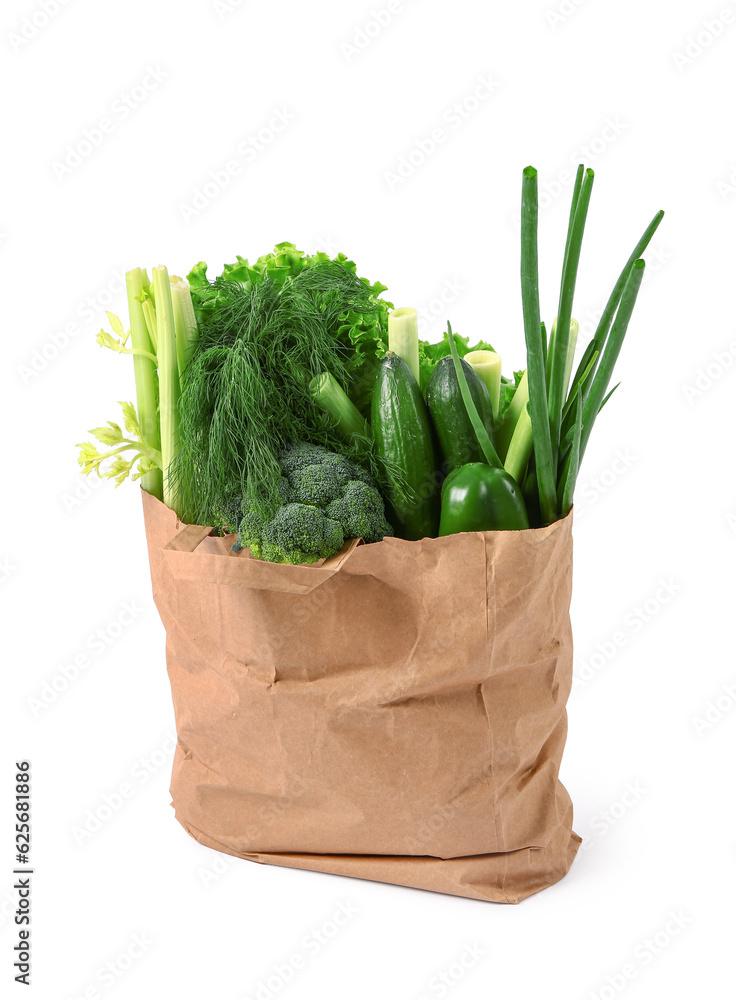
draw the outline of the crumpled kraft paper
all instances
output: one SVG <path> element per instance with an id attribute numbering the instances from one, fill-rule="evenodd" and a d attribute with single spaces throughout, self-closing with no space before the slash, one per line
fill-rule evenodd
<path id="1" fill-rule="evenodd" d="M 566 705 L 572 677 L 572 640 L 569 613 L 572 576 L 571 516 L 546 528 L 515 532 L 476 532 L 414 542 L 391 538 L 369 546 L 350 541 L 338 555 L 318 566 L 291 567 L 266 563 L 230 550 L 234 538 L 212 537 L 209 528 L 183 525 L 169 509 L 144 491 L 143 498 L 154 597 L 167 633 L 167 656 L 178 734 L 171 789 L 177 819 L 196 840 L 219 851 L 259 862 L 365 878 L 492 901 L 517 902 L 565 876 L 581 841 L 572 831 L 572 802 L 557 777 L 566 736 Z"/>

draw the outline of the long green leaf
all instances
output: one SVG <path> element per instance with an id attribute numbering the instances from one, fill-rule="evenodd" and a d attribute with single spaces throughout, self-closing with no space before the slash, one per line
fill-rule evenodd
<path id="1" fill-rule="evenodd" d="M 635 263 L 641 256 L 651 241 L 664 216 L 664 211 L 659 211 L 654 217 L 633 250 L 621 272 L 602 314 L 595 333 L 578 368 L 575 376 L 574 383 L 578 382 L 587 363 L 586 358 L 589 350 L 598 350 L 599 357 L 608 336 L 615 315 L 620 303 L 624 288 Z M 587 396 L 593 376 L 589 374 L 588 379 L 588 384 L 583 387 L 583 398 Z"/>
<path id="2" fill-rule="evenodd" d="M 497 454 L 472 398 L 461 362 L 450 323 L 448 321 L 448 338 L 456 374 L 463 401 L 469 418 L 471 422 L 482 451 L 489 465 L 498 468 L 502 468 L 503 464 Z"/>
<path id="3" fill-rule="evenodd" d="M 596 418 L 606 398 L 609 383 L 625 337 L 643 278 L 645 269 L 645 262 L 640 258 L 634 264 L 624 289 L 620 305 L 587 396 L 584 401 L 582 434 L 580 448 L 580 460 L 582 460 Z"/>
<path id="4" fill-rule="evenodd" d="M 574 491 L 580 465 L 580 455 L 582 427 L 583 403 L 579 392 L 576 397 L 574 432 L 567 474 L 561 489 L 560 498 L 560 508 L 562 516 L 566 516 L 572 507 Z"/>
<path id="5" fill-rule="evenodd" d="M 559 446 L 565 387 L 565 374 L 568 358 L 568 349 L 573 300 L 585 226 L 595 173 L 589 168 L 585 173 L 577 201 L 562 277 L 554 348 L 549 361 L 549 412 L 550 430 L 553 453 L 553 461 L 556 462 Z"/>
<path id="6" fill-rule="evenodd" d="M 536 169 L 530 166 L 523 171 L 521 217 L 521 284 L 529 386 L 529 410 L 531 418 L 541 512 L 545 525 L 553 522 L 556 515 L 556 479 L 547 403 L 545 358 L 542 336 L 539 301 L 538 254 L 538 186 Z"/>

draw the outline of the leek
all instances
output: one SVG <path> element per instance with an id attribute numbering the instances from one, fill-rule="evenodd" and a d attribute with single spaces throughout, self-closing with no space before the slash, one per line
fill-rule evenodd
<path id="1" fill-rule="evenodd" d="M 180 278 L 176 277 L 171 277 L 170 281 L 175 330 L 178 370 L 181 378 L 191 357 L 197 341 L 198 330 L 188 283 Z"/>
<path id="2" fill-rule="evenodd" d="M 416 381 L 420 383 L 418 328 L 417 311 L 412 308 L 399 308 L 389 314 L 388 325 L 388 334 L 389 350 L 405 361 Z"/>
<path id="3" fill-rule="evenodd" d="M 347 395 L 335 378 L 327 371 L 313 378 L 310 384 L 310 393 L 318 405 L 330 418 L 335 427 L 348 442 L 357 436 L 370 439 L 370 429 L 366 420 Z"/>
<path id="4" fill-rule="evenodd" d="M 494 442 L 501 457 L 505 457 L 519 419 L 526 409 L 529 398 L 528 377 L 527 371 L 524 371 L 523 375 L 510 402 L 506 415 L 500 425 L 494 432 Z"/>
<path id="5" fill-rule="evenodd" d="M 475 371 L 487 387 L 490 395 L 494 424 L 498 419 L 500 404 L 500 396 L 502 369 L 502 358 L 498 353 L 488 350 L 470 351 L 464 359 Z"/>

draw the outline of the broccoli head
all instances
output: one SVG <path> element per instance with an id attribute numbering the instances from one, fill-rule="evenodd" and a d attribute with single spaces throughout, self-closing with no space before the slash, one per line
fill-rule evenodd
<path id="1" fill-rule="evenodd" d="M 290 503 L 278 509 L 274 517 L 263 527 L 262 536 L 261 557 L 268 561 L 295 565 L 314 562 L 328 558 L 340 550 L 344 542 L 344 533 L 339 523 L 331 519 L 318 507 L 295 503 Z"/>
<path id="2" fill-rule="evenodd" d="M 343 456 L 316 445 L 298 444 L 284 449 L 279 460 L 283 474 L 275 508 L 255 498 L 246 497 L 242 504 L 239 526 L 238 545 L 249 548 L 254 557 L 274 562 L 296 564 L 315 562 L 338 552 L 346 538 L 362 538 L 367 542 L 375 542 L 393 533 L 385 517 L 383 499 L 368 473 Z"/>

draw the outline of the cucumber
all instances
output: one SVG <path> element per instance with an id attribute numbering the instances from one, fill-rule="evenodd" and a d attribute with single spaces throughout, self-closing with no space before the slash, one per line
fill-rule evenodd
<path id="1" fill-rule="evenodd" d="M 447 475 L 455 469 L 469 463 L 486 462 L 463 401 L 452 357 L 448 356 L 441 359 L 435 367 L 427 387 L 427 404 L 438 439 L 442 457 L 442 474 Z M 461 363 L 471 395 L 483 423 L 490 436 L 493 428 L 492 406 L 488 388 L 469 364 L 461 359 Z"/>
<path id="2" fill-rule="evenodd" d="M 372 396 L 371 424 L 377 455 L 383 464 L 388 485 L 389 517 L 397 536 L 409 540 L 418 540 L 425 537 L 438 537 L 440 509 L 439 480 L 435 464 L 434 443 L 430 419 L 420 388 L 406 363 L 396 355 L 389 352 L 381 363 Z M 404 485 L 396 481 L 399 475 Z M 408 491 L 410 496 L 402 495 Z"/>

